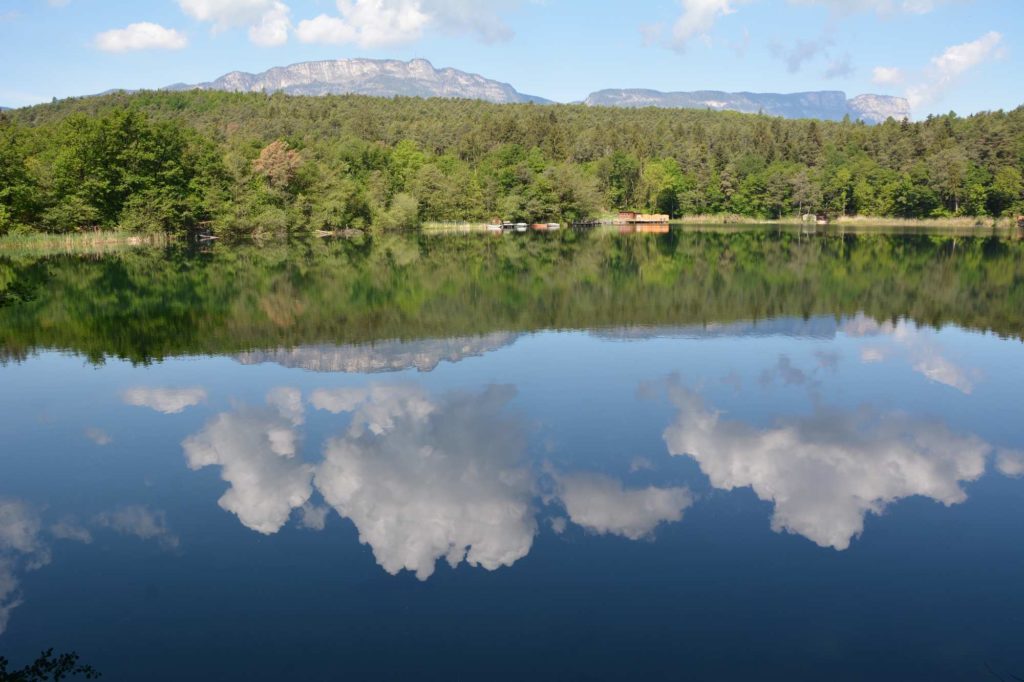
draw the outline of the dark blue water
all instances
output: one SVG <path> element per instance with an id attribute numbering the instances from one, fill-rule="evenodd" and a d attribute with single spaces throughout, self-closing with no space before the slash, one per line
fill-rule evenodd
<path id="1" fill-rule="evenodd" d="M 21 666 L 45 648 L 76 652 L 109 680 L 565 679 L 1010 680 L 1024 676 L 1024 351 L 1021 340 L 966 327 L 844 313 L 677 325 L 624 325 L 572 331 L 494 331 L 487 334 L 356 343 L 303 343 L 238 352 L 172 354 L 148 364 L 35 347 L 0 368 L 0 653 Z M 38 329 L 70 323 L 41 315 Z"/>
<path id="2" fill-rule="evenodd" d="M 1022 382 L 1021 343 L 952 328 L 937 331 L 858 318 L 775 321 L 761 326 L 531 334 L 456 341 L 467 356 L 417 368 L 378 373 L 309 371 L 332 359 L 407 353 L 412 346 L 308 348 L 281 355 L 174 359 L 145 368 L 112 361 L 98 369 L 75 357 L 46 352 L 2 370 L 3 507 L 3 650 L 18 658 L 54 645 L 76 650 L 111 679 L 667 678 L 738 679 L 771 675 L 799 679 L 980 679 L 989 667 L 1007 674 L 1024 670 L 1024 534 Z"/>

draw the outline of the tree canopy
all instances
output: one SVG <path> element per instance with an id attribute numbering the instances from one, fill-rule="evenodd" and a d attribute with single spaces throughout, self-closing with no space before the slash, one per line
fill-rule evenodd
<path id="1" fill-rule="evenodd" d="M 203 226 L 221 234 L 290 233 L 342 227 L 408 227 L 422 221 L 507 219 L 569 221 L 621 209 L 684 215 L 725 213 L 775 219 L 805 211 L 888 217 L 996 216 L 1024 212 L 1024 108 L 959 117 L 953 113 L 913 123 L 891 120 L 876 126 L 848 121 L 787 120 L 758 115 L 693 110 L 617 109 L 576 105 L 499 105 L 466 100 L 341 96 L 313 97 L 193 91 L 120 93 L 64 101 L 0 113 L 0 233 L 36 230 L 62 232 L 94 227 L 173 232 Z"/>

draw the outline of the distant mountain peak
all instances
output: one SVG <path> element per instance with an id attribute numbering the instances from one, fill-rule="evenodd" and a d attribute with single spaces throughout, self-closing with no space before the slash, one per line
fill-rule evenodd
<path id="1" fill-rule="evenodd" d="M 240 71 L 233 71 L 211 82 L 196 84 L 175 84 L 165 89 L 172 90 L 204 89 L 243 92 L 282 92 L 295 95 L 357 94 L 388 97 L 395 96 L 410 96 L 476 99 L 499 103 L 548 102 L 541 98 L 519 93 L 511 85 L 452 68 L 437 69 L 426 59 L 418 58 L 408 61 L 353 58 L 305 62 L 274 68 L 256 74 Z"/>
<path id="2" fill-rule="evenodd" d="M 741 92 L 733 93 L 717 91 L 671 92 L 641 89 L 606 89 L 591 94 L 584 103 L 590 106 L 684 108 L 726 110 L 747 113 L 760 113 L 788 118 L 813 118 L 829 120 L 842 120 L 845 116 L 871 123 L 880 123 L 891 117 L 897 120 L 911 117 L 910 107 L 906 98 L 867 94 L 848 99 L 846 93 L 839 91 L 815 91 L 786 94 Z"/>

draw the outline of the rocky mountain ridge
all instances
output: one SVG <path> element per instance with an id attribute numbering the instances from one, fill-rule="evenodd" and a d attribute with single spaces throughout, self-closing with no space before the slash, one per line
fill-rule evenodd
<path id="1" fill-rule="evenodd" d="M 281 92 L 294 95 L 358 94 L 383 97 L 408 96 L 475 99 L 498 103 L 548 103 L 545 99 L 520 93 L 510 85 L 452 68 L 437 69 L 426 59 L 414 59 L 410 61 L 363 59 L 341 59 L 335 60 L 308 62 L 273 68 L 258 74 L 235 71 L 210 82 L 197 84 L 175 84 L 165 89 L 172 90 L 202 89 L 241 92 Z"/>
<path id="2" fill-rule="evenodd" d="M 340 59 L 299 63 L 256 73 L 235 71 L 205 83 L 171 85 L 166 90 L 216 90 L 236 92 L 282 92 L 293 95 L 358 94 L 383 97 L 404 96 L 474 99 L 497 103 L 552 103 L 548 100 L 519 92 L 511 85 L 452 68 L 436 68 L 426 59 L 409 60 Z M 667 92 L 642 89 L 609 89 L 591 93 L 583 103 L 590 106 L 692 108 L 758 113 L 789 118 L 816 118 L 826 120 L 842 120 L 845 116 L 871 123 L 880 123 L 891 117 L 897 120 L 910 117 L 910 106 L 905 98 L 867 94 L 849 98 L 842 91 L 818 91 L 787 94 L 742 92 L 730 93 L 719 91 Z"/>

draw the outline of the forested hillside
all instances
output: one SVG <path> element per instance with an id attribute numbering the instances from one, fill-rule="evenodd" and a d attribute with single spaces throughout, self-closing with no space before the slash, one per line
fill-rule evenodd
<path id="1" fill-rule="evenodd" d="M 808 211 L 893 217 L 996 216 L 1024 211 L 1024 108 L 960 118 L 952 114 L 916 123 L 889 121 L 881 125 L 782 119 L 725 112 L 654 109 L 625 110 L 577 105 L 499 105 L 463 100 L 346 96 L 308 97 L 210 92 L 145 92 L 76 99 L 0 113 L 0 234 L 27 231 L 61 232 L 95 227 L 174 232 L 201 226 L 221 234 L 282 233 L 341 227 L 398 228 L 435 220 L 574 220 L 611 210 L 633 209 L 683 215 L 725 213 L 775 219 Z"/>

